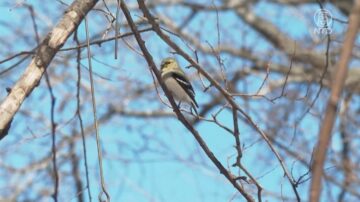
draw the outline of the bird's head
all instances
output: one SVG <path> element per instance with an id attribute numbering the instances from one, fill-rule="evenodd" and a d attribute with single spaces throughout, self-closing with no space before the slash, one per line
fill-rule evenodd
<path id="1" fill-rule="evenodd" d="M 176 60 L 174 59 L 176 58 L 168 58 L 164 59 L 161 63 L 161 72 L 167 71 L 171 70 L 176 69 L 178 68 L 178 64 Z"/>

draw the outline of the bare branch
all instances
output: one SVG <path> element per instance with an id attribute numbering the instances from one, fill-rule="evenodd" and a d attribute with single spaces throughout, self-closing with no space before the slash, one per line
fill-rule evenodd
<path id="1" fill-rule="evenodd" d="M 95 5 L 97 1 L 95 0 L 86 1 L 76 0 L 67 10 L 67 11 L 63 17 L 50 33 L 45 38 L 40 45 L 34 57 L 23 74 L 4 101 L 3 100 L 0 106 L 0 130 L 1 138 L 7 135 L 3 133 L 11 120 L 19 109 L 21 105 L 26 98 L 38 84 L 46 69 L 59 49 L 63 46 L 67 39 L 74 31 L 86 15 Z"/>
<path id="2" fill-rule="evenodd" d="M 125 4 L 123 0 L 121 0 L 121 7 L 133 32 L 134 32 L 136 39 L 151 69 L 154 73 L 158 81 L 163 89 L 173 108 L 175 112 L 179 119 L 184 125 L 193 135 L 209 158 L 210 158 L 220 171 L 246 199 L 248 201 L 254 201 L 251 196 L 247 193 L 245 191 L 236 181 L 236 180 L 217 159 L 214 155 L 210 150 L 199 134 L 185 118 L 181 113 L 178 108 L 173 99 L 170 93 L 164 84 L 159 71 L 156 67 L 155 63 L 153 62 L 152 57 L 145 47 L 145 44 L 137 30 L 137 29 Z M 139 6 L 143 9 L 144 14 L 147 15 L 147 11 L 144 2 L 139 0 L 138 2 Z"/>
<path id="3" fill-rule="evenodd" d="M 311 202 L 315 202 L 319 201 L 321 192 L 321 181 L 323 174 L 323 168 L 325 160 L 327 149 L 331 138 L 331 134 L 332 130 L 336 117 L 337 110 L 343 88 L 347 74 L 348 65 L 356 36 L 358 32 L 360 20 L 360 0 L 356 0 L 355 5 L 350 15 L 349 20 L 349 26 L 346 34 L 344 43 L 339 62 L 336 71 L 334 75 L 334 80 L 331 86 L 331 94 L 328 100 L 325 115 L 319 135 L 318 140 L 317 148 L 313 165 L 313 170 L 312 172 L 313 176 L 311 184 L 310 194 L 309 199 Z"/>

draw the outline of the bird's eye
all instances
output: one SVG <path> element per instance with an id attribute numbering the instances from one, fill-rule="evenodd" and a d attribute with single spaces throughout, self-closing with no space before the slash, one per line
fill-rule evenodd
<path id="1" fill-rule="evenodd" d="M 163 63 L 162 67 L 164 67 L 170 64 L 172 62 L 167 61 Z"/>
<path id="2" fill-rule="evenodd" d="M 161 67 L 162 69 L 167 67 L 168 65 L 172 63 L 172 61 L 164 61 L 161 65 Z"/>

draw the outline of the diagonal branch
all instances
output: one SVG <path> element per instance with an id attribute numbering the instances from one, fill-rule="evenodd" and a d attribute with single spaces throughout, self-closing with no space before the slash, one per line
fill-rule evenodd
<path id="1" fill-rule="evenodd" d="M 271 143 L 265 132 L 261 130 L 261 129 L 244 110 L 240 108 L 233 98 L 231 94 L 225 89 L 207 72 L 184 51 L 166 35 L 162 31 L 158 23 L 156 23 L 154 18 L 149 11 L 146 6 L 143 0 L 137 0 L 140 8 L 149 22 L 153 27 L 154 31 L 158 34 L 158 36 L 179 54 L 185 59 L 205 77 L 225 98 L 231 106 L 232 108 L 237 110 L 244 116 L 247 123 L 260 134 L 278 160 L 286 176 L 292 187 L 298 201 L 300 201 L 300 197 L 298 192 L 296 188 L 297 186 L 294 180 L 287 169 L 283 160 L 280 155 L 275 149 Z"/>
<path id="2" fill-rule="evenodd" d="M 297 50 L 296 51 L 297 54 L 293 56 L 293 52 L 296 48 L 291 44 L 294 44 L 294 40 L 286 35 L 279 29 L 269 21 L 256 15 L 250 8 L 245 7 L 241 7 L 236 10 L 236 14 L 243 20 L 260 34 L 264 36 L 273 46 L 283 51 L 290 57 L 295 61 L 300 61 L 306 63 L 311 63 L 314 67 L 318 69 L 322 69 L 325 65 L 325 61 L 323 58 L 323 56 L 313 51 L 308 50 L 300 46 L 296 46 Z"/>
<path id="3" fill-rule="evenodd" d="M 163 90 L 166 96 L 169 100 L 178 118 L 183 124 L 194 136 L 206 154 L 221 172 L 246 199 L 248 201 L 254 201 L 254 199 L 236 182 L 236 178 L 227 170 L 215 156 L 208 147 L 200 135 L 186 119 L 181 113 L 170 93 L 164 84 L 159 71 L 156 67 L 155 63 L 154 63 L 151 55 L 148 51 L 143 40 L 134 23 L 127 7 L 123 0 L 121 0 L 121 8 L 134 34 L 139 46 L 142 51 L 147 62 L 149 66 L 155 75 Z"/>
<path id="4" fill-rule="evenodd" d="M 98 0 L 81 1 L 83 0 L 75 0 L 67 10 L 63 17 L 50 33 L 49 32 L 38 48 L 36 53 L 23 74 L 12 89 L 7 97 L 2 102 L 0 106 L 0 139 L 6 136 L 7 128 L 23 102 L 26 98 L 39 83 L 41 78 L 44 74 L 45 71 L 58 51 L 65 43 L 67 39 L 74 31 L 78 26 L 88 12 L 94 7 Z"/>
<path id="5" fill-rule="evenodd" d="M 326 109 L 325 116 L 322 123 L 317 146 L 316 145 L 317 150 L 315 155 L 312 174 L 313 174 L 311 185 L 309 200 L 311 202 L 315 202 L 319 201 L 321 192 L 321 181 L 323 173 L 323 168 L 326 156 L 327 149 L 330 142 L 332 129 L 333 128 L 336 117 L 338 105 L 341 100 L 341 95 L 344 85 L 347 74 L 347 69 L 351 56 L 357 33 L 359 28 L 360 20 L 360 0 L 356 0 L 355 5 L 350 15 L 349 20 L 349 26 L 345 38 L 339 62 L 336 71 L 334 75 L 334 80 L 331 86 L 331 94 L 328 100 Z"/>

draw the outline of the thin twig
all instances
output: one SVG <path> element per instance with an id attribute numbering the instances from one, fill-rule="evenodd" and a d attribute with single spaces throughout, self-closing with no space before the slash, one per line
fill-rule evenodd
<path id="1" fill-rule="evenodd" d="M 80 160 L 76 153 L 75 141 L 71 140 L 70 139 L 69 146 L 70 150 L 71 154 L 70 152 L 71 169 L 72 175 L 74 179 L 75 183 L 75 187 L 78 198 L 78 202 L 84 202 L 83 189 L 82 181 L 80 175 L 80 171 L 79 166 Z"/>
<path id="2" fill-rule="evenodd" d="M 238 119 L 237 110 L 233 108 L 232 110 L 233 114 L 233 118 L 234 132 L 233 134 L 235 139 L 236 145 L 235 145 L 237 153 L 236 161 L 234 165 L 232 166 L 237 166 L 242 170 L 244 171 L 246 175 L 250 177 L 250 179 L 254 182 L 257 187 L 258 191 L 258 201 L 261 202 L 262 200 L 261 193 L 263 188 L 261 186 L 257 181 L 246 168 L 242 165 L 241 160 L 242 156 L 242 152 L 240 139 L 240 135 L 238 123 Z"/>
<path id="3" fill-rule="evenodd" d="M 140 48 L 143 52 L 145 58 L 149 66 L 154 73 L 157 79 L 170 102 L 178 118 L 183 124 L 194 136 L 204 151 L 211 160 L 217 167 L 220 171 L 246 199 L 248 201 L 254 201 L 252 197 L 237 183 L 234 177 L 221 163 L 214 155 L 203 140 L 200 135 L 186 119 L 181 113 L 176 104 L 173 98 L 168 90 L 165 85 L 162 79 L 159 71 L 156 67 L 155 63 L 153 61 L 152 57 L 148 51 L 143 40 L 142 39 L 140 34 L 137 30 L 136 26 L 133 21 L 129 11 L 126 5 L 123 0 L 121 0 L 121 7 L 131 29 L 134 33 L 136 39 Z M 140 8 L 145 6 L 143 1 L 138 1 Z"/>
<path id="4" fill-rule="evenodd" d="M 56 128 L 57 124 L 55 122 L 55 114 L 54 112 L 56 100 L 51 84 L 49 76 L 46 70 L 44 73 L 45 74 L 45 78 L 49 93 L 51 102 L 50 111 L 51 128 L 52 144 L 52 158 L 54 177 L 54 192 L 53 197 L 55 202 L 59 201 L 58 200 L 59 179 L 59 177 L 57 165 L 57 159 L 56 138 Z M 35 18 L 35 14 L 32 6 L 30 5 L 25 5 L 28 7 L 33 24 L 33 28 L 35 33 L 35 40 L 37 44 L 38 47 L 40 43 L 40 38 L 38 33 L 37 24 Z"/>
<path id="5" fill-rule="evenodd" d="M 80 126 L 80 131 L 82 139 L 82 146 L 84 158 L 84 163 L 86 179 L 86 185 L 89 201 L 91 202 L 92 200 L 90 185 L 89 173 L 88 164 L 87 152 L 85 135 L 83 123 L 80 106 L 81 101 L 80 97 L 81 81 L 81 63 L 80 65 L 81 57 L 81 50 L 79 47 L 77 50 L 77 82 L 76 86 L 77 86 L 76 96 L 77 104 L 76 115 L 78 118 Z M 74 35 L 74 39 L 77 45 L 81 44 L 80 43 L 78 39 L 77 32 L 77 30 Z"/>
<path id="6" fill-rule="evenodd" d="M 119 34 L 119 18 L 120 2 L 121 1 L 117 0 L 116 14 L 115 27 L 115 36 L 118 36 Z M 115 42 L 115 49 L 114 53 L 115 55 L 115 59 L 117 59 L 118 55 L 118 40 L 116 37 Z"/>
<path id="7" fill-rule="evenodd" d="M 298 201 L 300 201 L 300 197 L 298 191 L 297 193 L 296 187 L 295 180 L 292 178 L 279 154 L 273 146 L 267 136 L 257 125 L 245 111 L 240 108 L 232 97 L 230 93 L 226 90 L 207 72 L 197 63 L 184 51 L 176 44 L 172 41 L 171 41 L 169 37 L 163 33 L 159 26 L 156 22 L 154 18 L 150 13 L 145 4 L 143 0 L 138 0 L 139 7 L 143 12 L 145 16 L 152 25 L 154 30 L 163 41 L 167 43 L 171 47 L 179 54 L 184 57 L 184 58 L 213 84 L 213 86 L 221 92 L 232 107 L 239 111 L 245 118 L 250 125 L 259 133 L 272 151 L 275 155 L 279 162 L 288 180 L 292 186 L 294 192 Z"/>
<path id="8" fill-rule="evenodd" d="M 110 202 L 110 196 L 107 191 L 105 186 L 104 175 L 103 177 L 102 157 L 102 151 L 100 141 L 101 141 L 100 137 L 98 124 L 97 117 L 96 104 L 95 93 L 93 77 L 92 70 L 90 43 L 88 24 L 87 18 L 85 16 L 85 26 L 87 45 L 88 45 L 87 50 L 87 54 L 89 66 L 89 73 L 91 89 L 92 105 L 93 111 L 94 125 L 96 136 L 97 149 L 98 155 L 98 159 L 100 176 L 100 180 L 102 192 L 100 193 L 99 194 L 99 201 L 101 201 L 102 194 L 104 193 L 107 199 L 107 202 Z"/>
<path id="9" fill-rule="evenodd" d="M 286 74 L 285 80 L 283 85 L 282 86 L 281 94 L 280 95 L 276 97 L 271 99 L 272 101 L 276 101 L 275 100 L 280 98 L 285 95 L 285 89 L 287 85 L 288 79 L 292 69 L 293 63 L 293 58 L 295 57 L 296 53 L 296 42 L 294 46 L 294 51 L 290 61 L 289 69 L 287 73 Z"/>
<path id="10" fill-rule="evenodd" d="M 234 131 L 233 135 L 234 135 L 236 145 L 235 146 L 237 153 L 236 163 L 237 165 L 241 163 L 240 162 L 242 157 L 242 152 L 240 138 L 240 134 L 238 124 L 238 120 L 237 111 L 236 109 L 232 109 L 233 115 L 233 119 Z"/>
<path id="11" fill-rule="evenodd" d="M 75 0 L 67 10 L 59 22 L 44 38 L 40 44 L 35 55 L 21 76 L 16 83 L 11 89 L 11 91 L 5 99 L 3 99 L 0 105 L 0 134 L 4 133 L 15 115 L 18 111 L 24 101 L 39 83 L 42 76 L 56 54 L 83 19 L 86 14 L 94 7 L 97 1 L 93 0 L 83 1 L 79 0 Z M 6 135 L 2 135 L 3 138 Z"/>
<path id="12" fill-rule="evenodd" d="M 53 197 L 55 202 L 59 201 L 58 200 L 59 177 L 58 173 L 57 164 L 57 160 L 56 155 L 57 151 L 56 146 L 56 124 L 54 119 L 55 115 L 54 112 L 56 99 L 54 95 L 52 87 L 50 81 L 49 76 L 47 72 L 45 72 L 45 78 L 47 86 L 49 91 L 51 102 L 50 113 L 51 125 L 52 145 L 53 164 L 54 176 L 54 181 L 55 179 L 54 186 L 54 192 Z"/>
<path id="13" fill-rule="evenodd" d="M 29 51 L 22 51 L 17 53 L 2 60 L 0 60 L 0 64 L 7 62 L 11 60 L 20 56 L 25 55 L 19 62 L 15 64 L 10 67 L 6 68 L 5 69 L 0 71 L 0 75 L 1 75 L 7 72 L 21 63 L 25 60 L 29 58 L 31 55 L 36 53 L 36 49 L 39 47 L 36 47 Z M 113 37 L 105 38 L 107 39 L 102 39 L 91 41 L 90 45 L 100 45 L 100 44 L 112 41 L 116 39 L 123 38 L 133 35 L 133 33 L 131 32 L 127 32 L 129 33 L 120 34 Z M 60 49 L 59 51 L 63 51 L 76 50 L 80 48 L 86 48 L 87 46 L 87 44 L 85 43 L 83 44 L 77 44 L 77 46 L 65 48 Z M 139 32 L 147 32 L 152 30 L 152 28 L 147 28 L 139 30 Z"/>
<path id="14" fill-rule="evenodd" d="M 325 56 L 325 62 L 321 76 L 319 82 L 320 86 L 314 98 L 311 102 L 309 106 L 301 116 L 296 120 L 295 125 L 295 130 L 299 124 L 302 120 L 310 111 L 313 107 L 318 99 L 322 90 L 324 86 L 324 82 L 323 84 L 326 75 L 328 71 L 329 66 L 329 62 L 330 56 L 329 58 L 330 50 L 330 46 L 331 40 L 330 33 L 327 33 L 327 40 Z M 307 90 L 306 97 L 309 93 L 311 85 L 309 83 L 309 86 Z M 325 29 L 329 28 L 328 27 L 326 19 L 324 22 Z M 318 1 L 320 8 L 323 9 L 322 3 Z"/>

